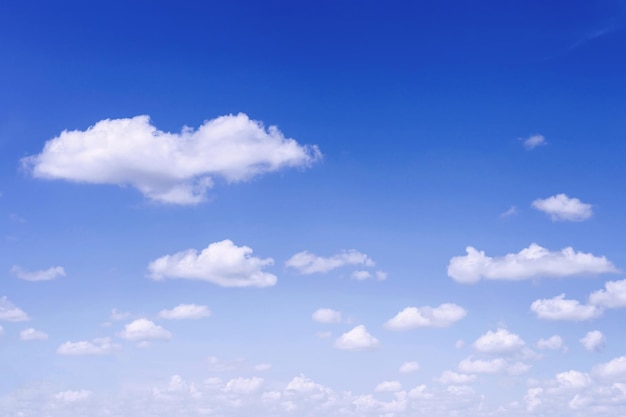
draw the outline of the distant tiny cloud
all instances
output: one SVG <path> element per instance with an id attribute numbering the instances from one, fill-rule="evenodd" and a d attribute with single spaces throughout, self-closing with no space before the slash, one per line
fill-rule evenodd
<path id="1" fill-rule="evenodd" d="M 278 277 L 263 270 L 274 263 L 272 258 L 261 259 L 252 255 L 253 251 L 249 246 L 237 246 L 230 240 L 224 240 L 219 242 L 212 243 L 200 252 L 194 249 L 190 249 L 161 257 L 151 262 L 148 267 L 149 277 L 155 280 L 174 279 L 185 279 L 205 281 L 224 287 L 267 287 L 275 285 Z"/>
<path id="2" fill-rule="evenodd" d="M 66 402 L 73 402 L 85 400 L 92 396 L 92 391 L 85 390 L 73 391 L 69 390 L 67 391 L 60 392 L 54 395 L 55 399 Z"/>
<path id="3" fill-rule="evenodd" d="M 27 314 L 10 301 L 6 296 L 2 296 L 4 297 L 0 297 L 0 321 L 18 322 L 22 321 L 26 321 L 30 320 Z"/>
<path id="4" fill-rule="evenodd" d="M 598 331 L 599 330 L 595 330 L 587 333 L 584 337 L 579 340 L 585 350 L 594 352 L 598 352 L 604 348 L 606 344 L 606 339 L 602 332 Z"/>
<path id="5" fill-rule="evenodd" d="M 398 381 L 386 381 L 379 383 L 375 388 L 376 393 L 377 392 L 394 392 L 401 391 L 402 389 L 402 384 Z"/>
<path id="6" fill-rule="evenodd" d="M 113 308 L 111 313 L 110 316 L 110 320 L 114 321 L 118 321 L 123 320 L 129 317 L 131 313 L 127 312 L 120 312 L 115 308 Z"/>
<path id="7" fill-rule="evenodd" d="M 317 146 L 302 145 L 287 137 L 274 125 L 266 129 L 261 122 L 249 119 L 247 115 L 240 113 L 236 115 L 226 115 L 207 121 L 196 130 L 185 126 L 180 133 L 162 132 L 152 125 L 147 115 L 130 118 L 102 120 L 85 130 L 64 131 L 46 143 L 41 153 L 21 159 L 22 165 L 36 178 L 98 184 L 130 185 L 138 190 L 147 198 L 157 202 L 184 205 L 196 204 L 206 200 L 206 191 L 214 185 L 216 179 L 221 179 L 229 184 L 251 180 L 259 175 L 292 167 L 307 168 L 322 157 Z"/>
<path id="8" fill-rule="evenodd" d="M 334 344 L 335 348 L 342 350 L 358 351 L 359 350 L 368 350 L 376 348 L 380 345 L 379 341 L 369 333 L 364 325 L 360 325 L 355 327 L 351 330 L 345 333 L 336 340 Z"/>
<path id="9" fill-rule="evenodd" d="M 520 280 L 544 277 L 563 277 L 581 275 L 596 275 L 606 273 L 617 273 L 618 269 L 608 260 L 604 257 L 595 256 L 590 253 L 576 252 L 573 248 L 569 247 L 553 252 L 533 242 L 529 247 L 524 249 L 517 253 L 510 253 L 501 257 L 489 257 L 485 253 L 470 246 L 466 248 L 467 255 L 454 257 L 450 261 L 448 267 L 448 276 L 461 283 L 475 283 L 482 279 L 499 280 Z"/>
<path id="10" fill-rule="evenodd" d="M 294 269 L 303 274 L 325 273 L 338 268 L 351 265 L 349 266 L 361 265 L 369 267 L 375 266 L 375 262 L 367 255 L 353 249 L 349 249 L 329 257 L 321 257 L 307 251 L 303 251 L 295 254 L 290 259 L 286 261 L 286 266 Z M 361 271 L 357 271 L 353 278 L 358 279 L 365 279 L 371 277 L 371 274 L 366 275 Z"/>
<path id="11" fill-rule="evenodd" d="M 486 360 L 478 359 L 466 358 L 459 363 L 458 366 L 459 371 L 468 374 L 494 374 L 504 372 L 507 368 L 507 361 L 502 358 L 498 358 Z"/>
<path id="12" fill-rule="evenodd" d="M 461 373 L 457 373 L 453 371 L 445 370 L 436 381 L 440 382 L 440 383 L 448 385 L 448 384 L 459 385 L 467 384 L 476 381 L 476 375 L 473 375 Z"/>
<path id="13" fill-rule="evenodd" d="M 521 140 L 523 145 L 526 150 L 532 150 L 536 148 L 537 147 L 547 145 L 547 142 L 544 136 L 539 134 L 535 134 L 535 135 L 528 136 L 530 137 L 523 139 L 523 138 L 519 140 Z"/>
<path id="14" fill-rule="evenodd" d="M 261 363 L 254 366 L 254 370 L 259 372 L 266 371 L 270 369 L 271 369 L 272 365 L 268 363 Z"/>
<path id="15" fill-rule="evenodd" d="M 417 372 L 420 368 L 419 363 L 415 361 L 407 361 L 409 362 L 405 362 L 400 366 L 399 371 L 401 373 L 410 373 Z"/>
<path id="16" fill-rule="evenodd" d="M 569 221 L 578 222 L 586 220 L 592 216 L 592 206 L 593 205 L 581 202 L 578 198 L 571 198 L 564 194 L 559 194 L 543 199 L 538 199 L 532 202 L 532 207 L 549 215 L 553 221 Z"/>
<path id="17" fill-rule="evenodd" d="M 66 276 L 66 273 L 63 267 L 59 266 L 51 267 L 47 269 L 43 270 L 33 271 L 27 271 L 15 264 L 11 269 L 11 273 L 23 280 L 30 281 L 46 281 L 53 280 L 57 278 Z"/>
<path id="18" fill-rule="evenodd" d="M 125 325 L 124 330 L 119 333 L 118 336 L 124 339 L 137 342 L 153 340 L 166 340 L 172 337 L 171 333 L 160 326 L 145 318 L 141 318 Z"/>
<path id="19" fill-rule="evenodd" d="M 342 321 L 342 317 L 341 312 L 328 308 L 321 308 L 317 310 L 312 314 L 312 319 L 317 322 L 324 323 L 338 323 Z"/>
<path id="20" fill-rule="evenodd" d="M 198 319 L 207 317 L 211 316 L 211 312 L 208 307 L 203 305 L 187 304 L 182 304 L 177 306 L 170 310 L 162 310 L 158 313 L 159 318 L 166 319 L 174 320 L 191 319 Z"/>
<path id="21" fill-rule="evenodd" d="M 398 331 L 424 327 L 447 327 L 464 318 L 467 314 L 465 309 L 453 303 L 444 303 L 437 307 L 423 306 L 425 307 L 408 307 L 404 309 L 391 319 L 384 324 L 385 329 Z"/>
<path id="22" fill-rule="evenodd" d="M 106 355 L 111 354 L 121 349 L 121 345 L 112 343 L 111 338 L 98 338 L 91 341 L 84 341 L 74 342 L 68 341 L 62 344 L 58 347 L 56 352 L 61 355 L 78 356 L 101 355 Z"/>
<path id="23" fill-rule="evenodd" d="M 500 214 L 500 218 L 506 218 L 514 216 L 518 214 L 519 212 L 518 208 L 515 206 L 511 206 L 510 208 Z"/>
<path id="24" fill-rule="evenodd" d="M 48 335 L 44 332 L 42 331 L 36 330 L 33 328 L 28 328 L 26 329 L 21 331 L 20 334 L 20 339 L 23 341 L 29 341 L 44 340 L 48 339 Z"/>

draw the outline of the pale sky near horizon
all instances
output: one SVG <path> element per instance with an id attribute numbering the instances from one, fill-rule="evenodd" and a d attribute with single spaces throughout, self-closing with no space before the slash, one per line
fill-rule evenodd
<path id="1" fill-rule="evenodd" d="M 260 2 L 108 2 L 100 4 L 61 0 L 57 2 L 6 2 L 0 5 L 0 308 L 0 417 L 338 416 L 351 417 L 622 416 L 626 414 L 626 284 L 624 165 L 626 125 L 625 4 L 616 0 L 559 2 L 523 1 Z"/>

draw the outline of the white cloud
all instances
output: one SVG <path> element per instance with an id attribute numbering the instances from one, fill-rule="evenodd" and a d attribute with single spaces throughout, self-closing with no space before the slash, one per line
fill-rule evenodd
<path id="1" fill-rule="evenodd" d="M 119 337 L 131 341 L 164 340 L 169 339 L 172 337 L 171 333 L 160 326 L 145 318 L 140 318 L 128 324 L 126 324 L 124 330 L 118 334 Z"/>
<path id="2" fill-rule="evenodd" d="M 444 303 L 437 307 L 423 306 L 425 307 L 408 307 L 401 311 L 394 317 L 385 323 L 385 328 L 392 330 L 406 330 L 421 327 L 447 327 L 464 318 L 467 314 L 466 310 L 456 304 L 448 303 Z"/>
<path id="3" fill-rule="evenodd" d="M 540 339 L 536 344 L 536 348 L 543 350 L 559 350 L 565 348 L 564 343 L 562 339 L 559 335 L 554 335 L 546 339 Z"/>
<path id="4" fill-rule="evenodd" d="M 258 390 L 264 382 L 264 378 L 255 377 L 250 378 L 236 378 L 229 380 L 223 390 L 227 392 L 238 394 L 249 394 Z"/>
<path id="5" fill-rule="evenodd" d="M 328 388 L 322 385 L 315 382 L 309 378 L 302 374 L 298 376 L 293 378 L 285 387 L 285 391 L 289 391 L 303 393 L 310 393 L 315 391 L 326 392 L 330 391 Z"/>
<path id="6" fill-rule="evenodd" d="M 543 388 L 539 387 L 534 388 L 529 388 L 525 397 L 524 397 L 527 407 L 527 411 L 532 412 L 539 406 L 542 404 L 541 396 L 543 392 Z"/>
<path id="7" fill-rule="evenodd" d="M 481 359 L 473 360 L 470 358 L 466 358 L 460 362 L 458 366 L 458 370 L 466 374 L 491 374 L 500 373 L 505 371 L 507 367 L 507 363 L 504 359 L 500 358 L 496 358 L 491 360 L 479 360 Z"/>
<path id="8" fill-rule="evenodd" d="M 265 267 L 273 265 L 274 261 L 270 258 L 263 259 L 252 256 L 253 250 L 246 246 L 236 246 L 231 240 L 224 240 L 219 242 L 212 243 L 198 254 L 194 248 L 171 255 L 166 255 L 151 262 L 148 267 L 150 272 L 149 277 L 155 280 L 162 280 L 166 278 L 200 280 L 209 282 L 224 287 L 266 287 L 275 285 L 277 281 L 277 276 L 263 271 Z"/>
<path id="9" fill-rule="evenodd" d="M 57 353 L 63 355 L 81 356 L 86 355 L 105 355 L 113 353 L 121 348 L 119 344 L 113 344 L 109 338 L 100 338 L 92 341 L 66 342 L 61 345 L 57 348 Z"/>
<path id="10" fill-rule="evenodd" d="M 2 326 L 0 326 L 0 337 L 4 332 L 4 330 Z"/>
<path id="11" fill-rule="evenodd" d="M 339 323 L 342 319 L 341 312 L 328 308 L 321 308 L 317 310 L 312 314 L 312 319 L 317 322 L 324 323 Z"/>
<path id="12" fill-rule="evenodd" d="M 16 306 L 5 296 L 0 297 L 0 320 L 13 322 L 26 321 L 31 320 L 26 313 Z"/>
<path id="13" fill-rule="evenodd" d="M 476 375 L 471 375 L 458 373 L 451 371 L 447 370 L 442 373 L 441 376 L 437 379 L 440 383 L 448 385 L 449 384 L 457 385 L 470 383 L 476 380 Z"/>
<path id="14" fill-rule="evenodd" d="M 44 281 L 53 280 L 57 278 L 66 276 L 64 268 L 60 266 L 51 267 L 45 270 L 33 271 L 31 272 L 24 270 L 18 265 L 14 265 L 11 269 L 11 273 L 23 280 L 30 281 Z"/>
<path id="15" fill-rule="evenodd" d="M 586 220 L 592 216 L 592 205 L 586 203 L 582 203 L 578 198 L 570 198 L 565 194 L 557 194 L 557 195 L 549 197 L 545 199 L 537 199 L 532 202 L 532 207 L 549 215 L 553 221 L 573 221 L 577 222 Z"/>
<path id="16" fill-rule="evenodd" d="M 521 339 L 519 335 L 512 333 L 505 329 L 499 328 L 496 332 L 490 331 L 480 337 L 474 342 L 473 346 L 475 350 L 481 353 L 492 354 L 503 354 L 512 353 L 518 351 L 525 346 L 525 342 Z"/>
<path id="17" fill-rule="evenodd" d="M 355 327 L 341 336 L 335 341 L 334 345 L 337 349 L 346 350 L 366 350 L 375 348 L 379 346 L 379 341 L 369 333 L 363 324 Z"/>
<path id="18" fill-rule="evenodd" d="M 402 384 L 398 381 L 386 381 L 379 383 L 375 388 L 376 393 L 377 392 L 394 392 L 401 391 L 402 389 Z"/>
<path id="19" fill-rule="evenodd" d="M 370 267 L 376 266 L 374 261 L 366 255 L 353 249 L 344 251 L 331 257 L 321 257 L 313 254 L 307 251 L 303 251 L 296 254 L 286 261 L 286 266 L 293 268 L 302 274 L 325 273 L 337 268 L 350 265 L 362 265 Z"/>
<path id="20" fill-rule="evenodd" d="M 454 257 L 450 261 L 448 267 L 448 276 L 461 283 L 475 283 L 481 279 L 504 280 L 519 280 L 546 277 L 562 277 L 580 275 L 593 275 L 618 272 L 617 268 L 604 257 L 597 257 L 590 253 L 576 252 L 570 246 L 559 251 L 551 252 L 533 242 L 529 247 L 522 250 L 518 253 L 510 253 L 502 257 L 490 257 L 470 246 L 466 248 L 467 255 Z"/>
<path id="21" fill-rule="evenodd" d="M 64 131 L 58 136 L 48 141 L 40 154 L 24 158 L 20 161 L 36 178 L 55 179 L 95 184 L 131 185 L 153 201 L 177 204 L 196 204 L 206 199 L 206 190 L 212 187 L 216 178 L 220 178 L 229 183 L 247 181 L 259 175 L 289 167 L 307 167 L 320 158 L 321 154 L 316 146 L 301 146 L 295 140 L 285 137 L 274 125 L 266 129 L 260 122 L 249 119 L 246 114 L 223 116 L 206 122 L 196 130 L 186 127 L 179 133 L 160 132 L 151 124 L 148 116 L 138 116 L 131 118 L 102 120 L 85 131 Z"/>
<path id="22" fill-rule="evenodd" d="M 595 330 L 587 333 L 584 337 L 579 340 L 585 350 L 590 351 L 597 352 L 603 349 L 606 343 L 606 339 L 602 332 L 598 331 L 599 330 Z"/>
<path id="23" fill-rule="evenodd" d="M 591 379 L 588 374 L 573 370 L 563 372 L 556 375 L 556 380 L 559 384 L 561 388 L 568 389 L 578 389 L 586 387 L 592 383 Z"/>
<path id="24" fill-rule="evenodd" d="M 399 371 L 399 372 L 404 373 L 410 373 L 418 371 L 420 368 L 418 362 L 414 361 L 408 361 L 410 362 L 405 362 L 400 366 Z"/>
<path id="25" fill-rule="evenodd" d="M 523 139 L 523 145 L 526 150 L 531 150 L 539 146 L 542 146 L 547 144 L 547 143 L 544 136 L 539 134 L 534 134 L 536 135 L 532 135 L 525 139 Z"/>
<path id="26" fill-rule="evenodd" d="M 119 312 L 114 308 L 113 308 L 110 316 L 110 320 L 115 321 L 119 321 L 129 317 L 130 315 L 130 313 L 126 312 Z"/>
<path id="27" fill-rule="evenodd" d="M 576 300 L 565 299 L 565 293 L 550 299 L 540 299 L 533 302 L 530 308 L 540 319 L 557 320 L 583 321 L 598 317 L 603 312 L 593 305 L 582 305 Z"/>
<path id="28" fill-rule="evenodd" d="M 43 340 L 48 339 L 48 335 L 44 332 L 36 330 L 33 328 L 27 328 L 29 329 L 22 330 L 20 333 L 20 339 L 24 341 L 26 341 Z"/>
<path id="29" fill-rule="evenodd" d="M 620 356 L 608 362 L 599 364 L 593 367 L 591 374 L 595 377 L 603 379 L 621 379 L 626 377 L 626 356 Z"/>
<path id="30" fill-rule="evenodd" d="M 517 207 L 515 206 L 511 206 L 509 209 L 501 213 L 500 216 L 502 218 L 506 218 L 511 217 L 517 214 L 518 214 L 519 211 Z"/>
<path id="31" fill-rule="evenodd" d="M 600 307 L 609 308 L 615 308 L 626 307 L 626 278 L 625 280 L 615 281 L 609 281 L 605 283 L 605 289 L 599 290 L 593 293 L 589 297 L 589 303 Z"/>
<path id="32" fill-rule="evenodd" d="M 182 304 L 177 306 L 170 310 L 163 310 L 159 312 L 158 317 L 164 319 L 171 319 L 175 320 L 188 319 L 198 319 L 207 317 L 211 316 L 211 312 L 208 307 L 203 305 L 187 304 Z"/>
<path id="33" fill-rule="evenodd" d="M 74 402 L 88 399 L 92 394 L 92 392 L 87 390 L 73 391 L 70 390 L 66 391 L 60 392 L 54 395 L 55 399 L 67 402 Z"/>

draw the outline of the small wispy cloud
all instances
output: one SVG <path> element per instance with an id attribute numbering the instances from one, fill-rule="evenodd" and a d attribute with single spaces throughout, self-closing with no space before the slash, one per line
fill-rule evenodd
<path id="1" fill-rule="evenodd" d="M 543 135 L 539 134 L 536 134 L 532 135 L 527 138 L 520 138 L 525 149 L 529 151 L 534 149 L 540 146 L 544 146 L 548 143 Z"/>

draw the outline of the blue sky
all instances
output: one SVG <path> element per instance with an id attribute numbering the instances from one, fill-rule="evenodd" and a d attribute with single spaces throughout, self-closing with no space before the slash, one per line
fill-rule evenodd
<path id="1" fill-rule="evenodd" d="M 210 2 L 204 5 L 181 2 L 6 2 L 0 6 L 0 228 L 0 415 L 13 417 L 140 416 L 415 416 L 623 416 L 626 412 L 626 355 L 622 324 L 626 298 L 623 196 L 618 187 L 624 174 L 626 5 L 620 1 L 549 3 L 539 1 L 429 2 Z"/>

